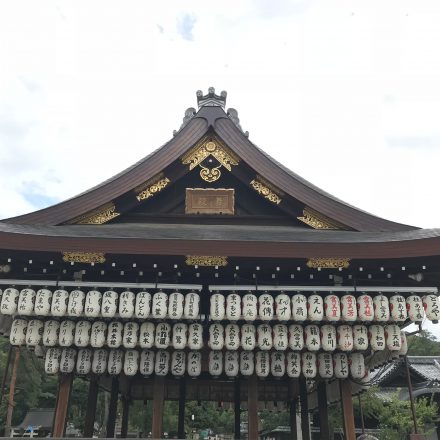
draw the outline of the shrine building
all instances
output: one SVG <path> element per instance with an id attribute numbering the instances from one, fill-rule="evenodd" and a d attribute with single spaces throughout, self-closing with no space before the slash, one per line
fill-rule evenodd
<path id="1" fill-rule="evenodd" d="M 218 95 L 211 87 L 206 95 L 197 91 L 198 109 L 189 108 L 171 140 L 129 168 L 84 193 L 53 206 L 0 222 L 0 330 L 18 350 L 33 350 L 44 358 L 46 374 L 57 375 L 59 380 L 52 437 L 64 437 L 72 378 L 81 375 L 90 381 L 84 437 L 93 437 L 98 385 L 111 391 L 106 436 L 114 437 L 118 396 L 124 401 L 121 437 L 126 436 L 130 400 L 150 401 L 153 408 L 152 437 L 163 438 L 162 420 L 165 400 L 179 401 L 178 436 L 184 438 L 185 401 L 229 402 L 235 409 L 235 438 L 240 439 L 240 412 L 247 411 L 249 440 L 258 440 L 259 410 L 273 405 L 290 409 L 291 438 L 310 440 L 309 411 L 318 407 L 321 439 L 329 439 L 328 403 L 341 401 L 343 409 L 343 426 L 346 440 L 356 439 L 352 396 L 370 385 L 370 371 L 407 354 L 405 326 L 425 320 L 439 320 L 440 229 L 422 229 L 377 217 L 343 202 L 290 171 L 251 142 L 234 109 L 226 109 L 226 91 Z"/>

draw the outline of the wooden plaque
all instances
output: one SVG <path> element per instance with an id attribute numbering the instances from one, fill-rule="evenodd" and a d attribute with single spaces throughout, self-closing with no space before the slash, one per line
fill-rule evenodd
<path id="1" fill-rule="evenodd" d="M 210 188 L 206 189 L 198 188 L 186 188 L 186 193 L 185 214 L 219 214 L 234 215 L 234 205 L 235 189 L 216 189 Z"/>

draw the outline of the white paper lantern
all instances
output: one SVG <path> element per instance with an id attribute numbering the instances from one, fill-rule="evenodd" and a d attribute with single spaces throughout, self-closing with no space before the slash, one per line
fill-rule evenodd
<path id="1" fill-rule="evenodd" d="M 240 344 L 240 329 L 238 325 L 236 324 L 228 324 L 225 328 L 225 346 L 227 350 L 236 350 L 239 348 Z"/>
<path id="2" fill-rule="evenodd" d="M 304 352 L 301 357 L 302 371 L 302 373 L 306 379 L 308 379 L 315 378 L 317 374 L 317 358 L 315 353 L 309 352 Z"/>
<path id="3" fill-rule="evenodd" d="M 93 374 L 104 374 L 107 370 L 108 352 L 104 349 L 98 349 L 93 351 L 92 370 Z"/>
<path id="4" fill-rule="evenodd" d="M 288 345 L 288 330 L 286 325 L 282 324 L 276 324 L 273 328 L 273 347 L 277 350 L 282 351 L 287 349 Z"/>
<path id="5" fill-rule="evenodd" d="M 74 344 L 78 347 L 85 347 L 89 345 L 90 341 L 91 327 L 91 323 L 87 321 L 79 321 L 75 323 L 75 327 Z"/>
<path id="6" fill-rule="evenodd" d="M 374 314 L 373 301 L 371 297 L 371 296 L 365 294 L 358 297 L 357 302 L 358 316 L 360 321 L 369 322 L 374 320 Z"/>
<path id="7" fill-rule="evenodd" d="M 355 325 L 352 327 L 353 333 L 353 350 L 362 351 L 364 351 L 368 349 L 369 336 L 367 327 L 364 325 Z"/>
<path id="8" fill-rule="evenodd" d="M 258 306 L 257 308 L 258 301 L 257 297 L 253 294 L 252 293 L 248 293 L 243 296 L 242 301 L 242 311 L 243 319 L 247 321 L 247 322 L 251 322 L 257 319 L 258 311 Z"/>
<path id="9" fill-rule="evenodd" d="M 139 291 L 136 296 L 135 311 L 135 317 L 139 319 L 145 319 L 149 317 L 150 316 L 151 308 L 151 295 L 149 292 L 143 291 Z"/>
<path id="10" fill-rule="evenodd" d="M 408 344 L 406 332 L 402 331 L 401 332 L 401 348 L 398 354 L 401 356 L 405 356 L 407 354 L 408 350 Z"/>
<path id="11" fill-rule="evenodd" d="M 80 349 L 77 354 L 76 369 L 76 373 L 80 375 L 85 375 L 89 374 L 91 370 L 92 360 L 92 350 L 88 349 Z"/>
<path id="12" fill-rule="evenodd" d="M 357 306 L 356 299 L 352 294 L 347 294 L 342 296 L 340 301 L 341 309 L 341 317 L 343 321 L 352 322 L 357 320 Z"/>
<path id="13" fill-rule="evenodd" d="M 285 354 L 282 352 L 276 351 L 271 353 L 271 372 L 272 376 L 277 377 L 282 377 L 285 375 L 286 371 L 286 365 Z"/>
<path id="14" fill-rule="evenodd" d="M 369 338 L 371 349 L 374 351 L 381 351 L 385 349 L 385 338 L 384 329 L 382 326 L 378 325 L 371 325 L 369 328 Z"/>
<path id="15" fill-rule="evenodd" d="M 388 350 L 393 351 L 400 351 L 401 349 L 401 331 L 399 327 L 400 326 L 393 324 L 395 325 L 389 325 L 385 326 L 384 333 L 385 331 L 386 346 Z"/>
<path id="16" fill-rule="evenodd" d="M 137 350 L 129 349 L 130 350 L 126 350 L 124 357 L 124 363 L 123 370 L 125 375 L 128 376 L 133 376 L 137 373 L 139 365 L 139 353 Z"/>
<path id="17" fill-rule="evenodd" d="M 223 320 L 225 317 L 225 298 L 222 294 L 216 293 L 210 296 L 210 316 L 212 320 L 216 321 Z"/>
<path id="18" fill-rule="evenodd" d="M 286 363 L 287 375 L 291 378 L 297 378 L 300 376 L 301 370 L 301 354 L 297 352 L 287 352 L 286 355 Z"/>
<path id="19" fill-rule="evenodd" d="M 188 326 L 188 345 L 191 350 L 200 350 L 203 346 L 203 329 L 201 324 L 195 323 L 193 323 Z"/>
<path id="20" fill-rule="evenodd" d="M 139 370 L 140 374 L 147 377 L 153 374 L 155 366 L 155 354 L 153 351 L 149 350 L 144 350 L 141 352 Z"/>
<path id="21" fill-rule="evenodd" d="M 153 318 L 159 319 L 163 319 L 166 317 L 167 313 L 167 302 L 168 298 L 167 294 L 161 291 L 157 291 L 153 296 L 152 301 L 152 307 L 151 314 Z"/>
<path id="22" fill-rule="evenodd" d="M 77 317 L 81 317 L 84 311 L 85 293 L 82 291 L 77 289 L 70 292 L 68 305 L 67 312 L 68 316 Z"/>
<path id="23" fill-rule="evenodd" d="M 314 294 L 309 296 L 307 301 L 308 319 L 311 321 L 322 321 L 324 317 L 324 310 L 323 299 L 320 295 Z"/>
<path id="24" fill-rule="evenodd" d="M 26 341 L 26 335 L 28 322 L 23 319 L 14 319 L 11 326 L 10 335 L 10 345 L 17 346 L 24 345 Z"/>
<path id="25" fill-rule="evenodd" d="M 420 297 L 416 295 L 410 295 L 406 300 L 408 315 L 409 319 L 413 322 L 421 322 L 423 319 L 423 305 L 422 301 Z"/>
<path id="26" fill-rule="evenodd" d="M 86 295 L 84 311 L 86 317 L 98 317 L 101 311 L 102 297 L 102 293 L 97 290 L 89 290 Z"/>
<path id="27" fill-rule="evenodd" d="M 109 352 L 108 357 L 107 372 L 111 375 L 118 375 L 121 373 L 123 366 L 123 354 L 122 350 L 116 349 L 111 349 Z"/>
<path id="28" fill-rule="evenodd" d="M 380 322 L 386 322 L 390 320 L 389 302 L 388 298 L 384 295 L 380 294 L 373 297 L 373 305 L 374 311 L 375 321 Z"/>
<path id="29" fill-rule="evenodd" d="M 337 347 L 339 350 L 347 352 L 348 351 L 352 351 L 354 346 L 353 335 L 352 327 L 349 325 L 341 325 L 337 327 Z"/>
<path id="30" fill-rule="evenodd" d="M 255 355 L 255 367 L 256 375 L 259 377 L 266 377 L 269 375 L 270 369 L 270 357 L 269 352 L 265 351 L 257 351 Z"/>
<path id="31" fill-rule="evenodd" d="M 117 292 L 110 290 L 104 292 L 102 300 L 101 313 L 102 317 L 109 318 L 113 318 L 116 314 L 118 306 L 118 296 Z"/>
<path id="32" fill-rule="evenodd" d="M 29 347 L 34 347 L 42 343 L 42 338 L 44 325 L 44 321 L 32 319 L 27 323 L 26 338 L 26 345 Z"/>
<path id="33" fill-rule="evenodd" d="M 291 301 L 292 311 L 292 320 L 301 322 L 307 320 L 307 299 L 305 295 L 301 294 L 296 294 L 292 297 Z"/>
<path id="34" fill-rule="evenodd" d="M 153 347 L 154 346 L 155 336 L 155 327 L 153 323 L 149 322 L 143 322 L 140 327 L 139 342 L 140 347 L 143 348 L 148 349 Z"/>
<path id="35" fill-rule="evenodd" d="M 334 355 L 333 353 L 333 358 L 334 374 L 337 379 L 344 379 L 348 378 L 349 372 L 349 368 L 348 355 L 345 353 L 335 353 Z"/>
<path id="36" fill-rule="evenodd" d="M 171 340 L 171 325 L 167 323 L 159 323 L 156 327 L 155 344 L 156 348 L 163 349 L 165 349 L 169 347 Z"/>
<path id="37" fill-rule="evenodd" d="M 350 373 L 352 378 L 355 379 L 362 379 L 365 375 L 366 371 L 365 367 L 365 363 L 363 354 L 359 353 L 352 353 L 349 357 Z"/>
<path id="38" fill-rule="evenodd" d="M 304 330 L 304 339 L 307 350 L 312 351 L 316 351 L 320 350 L 321 346 L 320 337 L 320 331 L 318 326 L 313 324 L 311 325 L 307 325 Z"/>
<path id="39" fill-rule="evenodd" d="M 76 325 L 74 321 L 68 320 L 63 320 L 60 324 L 59 335 L 58 342 L 61 347 L 69 347 L 73 345 L 74 343 L 75 327 Z"/>
<path id="40" fill-rule="evenodd" d="M 331 354 L 329 353 L 319 353 L 318 356 L 318 372 L 320 377 L 326 379 L 330 379 L 332 378 L 334 374 L 333 363 L 333 359 Z"/>
<path id="41" fill-rule="evenodd" d="M 241 346 L 243 350 L 250 351 L 255 349 L 256 343 L 256 329 L 254 325 L 250 324 L 243 324 L 241 327 Z"/>
<path id="42" fill-rule="evenodd" d="M 155 361 L 155 365 L 154 370 L 156 375 L 159 376 L 165 376 L 167 375 L 169 370 L 170 356 L 169 352 L 168 352 L 164 350 L 159 350 L 156 352 Z"/>
<path id="43" fill-rule="evenodd" d="M 273 341 L 272 330 L 269 324 L 260 324 L 257 328 L 257 343 L 258 347 L 262 350 L 270 350 L 273 346 Z"/>
<path id="44" fill-rule="evenodd" d="M 187 336 L 188 328 L 186 324 L 184 323 L 176 323 L 173 325 L 172 334 L 172 345 L 174 349 L 181 350 L 185 348 L 187 344 Z"/>
<path id="45" fill-rule="evenodd" d="M 92 325 L 91 330 L 91 334 L 90 343 L 92 347 L 97 348 L 102 348 L 104 345 L 106 341 L 107 324 L 105 322 L 101 321 L 95 321 Z"/>
<path id="46" fill-rule="evenodd" d="M 57 321 L 51 320 L 44 322 L 43 338 L 43 342 L 44 346 L 52 347 L 57 345 L 58 344 L 59 334 L 60 323 Z"/>
<path id="47" fill-rule="evenodd" d="M 254 372 L 254 353 L 250 351 L 242 351 L 240 354 L 240 374 L 244 376 L 251 376 Z"/>
<path id="48" fill-rule="evenodd" d="M 323 325 L 320 329 L 321 346 L 324 351 L 333 351 L 336 349 L 337 343 L 337 339 L 336 330 L 335 326 L 331 325 Z"/>
<path id="49" fill-rule="evenodd" d="M 182 293 L 178 292 L 174 292 L 169 295 L 168 308 L 168 317 L 171 319 L 181 319 L 183 315 L 184 307 L 184 296 Z"/>
<path id="50" fill-rule="evenodd" d="M 341 319 L 341 305 L 338 296 L 337 296 L 333 294 L 332 294 L 325 296 L 324 301 L 325 317 L 327 321 L 333 322 L 338 321 Z"/>
<path id="51" fill-rule="evenodd" d="M 118 348 L 121 346 L 122 342 L 123 325 L 121 322 L 113 321 L 108 324 L 107 335 L 107 345 L 111 348 Z"/>
<path id="52" fill-rule="evenodd" d="M 51 311 L 52 296 L 52 291 L 45 289 L 39 289 L 36 294 L 34 310 L 36 316 L 49 316 Z"/>
<path id="53" fill-rule="evenodd" d="M 232 293 L 226 296 L 226 319 L 230 321 L 236 321 L 240 319 L 241 315 L 241 300 L 240 296 L 235 293 Z"/>
<path id="54" fill-rule="evenodd" d="M 61 373 L 66 374 L 72 373 L 75 367 L 76 355 L 76 350 L 72 348 L 64 348 L 61 353 L 60 364 L 59 369 Z"/>
<path id="55" fill-rule="evenodd" d="M 225 354 L 225 372 L 228 377 L 234 377 L 238 375 L 239 371 L 239 356 L 238 352 L 234 351 L 226 351 Z"/>
<path id="56" fill-rule="evenodd" d="M 264 293 L 258 297 L 258 306 L 259 316 L 261 320 L 265 321 L 269 321 L 273 319 L 274 315 L 274 301 L 273 297 L 269 294 L 268 293 Z"/>
<path id="57" fill-rule="evenodd" d="M 138 342 L 139 326 L 139 324 L 135 322 L 127 322 L 124 324 L 123 339 L 123 347 L 131 349 L 135 348 Z"/>
<path id="58" fill-rule="evenodd" d="M 389 301 L 390 303 L 391 320 L 398 322 L 402 322 L 406 321 L 407 317 L 407 311 L 406 302 L 405 298 L 401 295 L 392 295 Z"/>
<path id="59" fill-rule="evenodd" d="M 220 351 L 210 351 L 209 353 L 208 362 L 209 370 L 209 374 L 214 377 L 217 377 L 221 375 L 223 371 L 223 353 Z"/>
<path id="60" fill-rule="evenodd" d="M 135 303 L 136 297 L 133 291 L 125 291 L 121 293 L 119 300 L 119 316 L 122 318 L 128 319 L 133 317 L 135 309 Z"/>
<path id="61" fill-rule="evenodd" d="M 224 344 L 224 329 L 222 325 L 218 323 L 215 323 L 210 325 L 209 330 L 209 338 L 208 345 L 211 350 L 220 350 L 223 348 Z"/>
<path id="62" fill-rule="evenodd" d="M 291 305 L 289 296 L 287 294 L 281 293 L 275 297 L 275 312 L 276 318 L 280 321 L 287 321 L 291 319 Z"/>
<path id="63" fill-rule="evenodd" d="M 199 314 L 200 299 L 200 295 L 195 292 L 190 292 L 185 295 L 184 314 L 185 319 L 189 319 L 193 320 L 198 318 Z"/>
<path id="64" fill-rule="evenodd" d="M 50 348 L 46 351 L 45 362 L 45 373 L 48 374 L 56 374 L 59 372 L 60 362 L 61 350 L 58 348 Z"/>
<path id="65" fill-rule="evenodd" d="M 184 375 L 185 373 L 186 358 L 186 354 L 184 351 L 178 350 L 172 352 L 171 361 L 171 373 L 175 376 L 179 377 Z"/>
<path id="66" fill-rule="evenodd" d="M 58 289 L 53 292 L 51 307 L 51 315 L 55 317 L 64 317 L 67 313 L 69 298 L 69 294 L 67 290 L 62 289 Z"/>
<path id="67" fill-rule="evenodd" d="M 193 378 L 200 376 L 201 372 L 202 360 L 202 356 L 200 352 L 198 351 L 190 351 L 189 353 L 188 351 L 187 362 L 187 371 L 189 376 Z"/>
<path id="68" fill-rule="evenodd" d="M 16 313 L 19 296 L 19 291 L 14 288 L 8 288 L 4 290 L 1 300 L 1 313 L 5 315 L 12 315 Z"/>
<path id="69" fill-rule="evenodd" d="M 17 313 L 24 316 L 32 314 L 34 307 L 36 294 L 35 290 L 29 288 L 25 288 L 20 291 L 18 303 L 17 308 Z"/>
<path id="70" fill-rule="evenodd" d="M 289 348 L 295 351 L 301 351 L 304 347 L 304 331 L 302 326 L 297 324 L 294 324 L 289 326 Z"/>
<path id="71" fill-rule="evenodd" d="M 434 323 L 438 323 L 438 322 L 440 315 L 440 308 L 439 299 L 437 295 L 431 294 L 432 295 L 427 295 L 422 298 L 423 306 L 425 311 L 426 317 Z"/>

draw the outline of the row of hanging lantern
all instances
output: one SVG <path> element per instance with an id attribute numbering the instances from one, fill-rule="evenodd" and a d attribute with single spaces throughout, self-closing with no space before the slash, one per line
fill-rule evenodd
<path id="1" fill-rule="evenodd" d="M 66 373 L 75 373 L 79 375 L 87 375 L 88 373 L 118 375 L 122 373 L 129 377 L 139 373 L 144 376 L 149 376 L 153 374 L 160 376 L 171 374 L 175 376 L 182 376 L 186 373 L 191 377 L 198 377 L 202 371 L 202 354 L 198 351 L 175 351 L 171 352 L 160 350 L 156 352 L 149 350 L 138 351 L 131 349 L 125 351 L 117 349 L 106 350 L 98 349 L 48 348 L 45 358 L 45 370 L 47 374 Z M 211 351 L 208 357 L 208 369 L 211 376 L 217 377 L 223 374 L 229 377 L 256 375 L 262 378 L 270 376 L 277 378 L 285 376 L 292 378 L 297 378 L 301 376 L 311 379 L 318 376 L 326 379 L 336 378 L 343 379 L 350 376 L 355 379 L 362 379 L 366 373 L 364 357 L 361 353 L 348 354 L 344 353 L 319 353 L 305 352 L 301 354 L 296 352 L 271 352 L 259 351 L 255 353 L 230 351 L 225 352 Z"/>
<path id="2" fill-rule="evenodd" d="M 25 288 L 20 291 L 13 286 L 4 290 L 1 298 L 0 313 L 5 315 L 40 316 L 68 317 L 111 318 L 118 316 L 125 319 L 135 318 L 140 319 L 150 318 L 157 319 L 197 319 L 199 315 L 200 295 L 195 292 L 186 293 L 174 292 L 170 294 L 160 291 L 153 294 L 143 291 L 136 293 L 129 291 L 124 291 L 119 294 L 115 291 L 109 290 L 103 293 L 97 290 L 91 290 L 86 293 L 78 289 L 69 292 L 63 289 L 52 291 L 45 288 L 36 291 L 30 288 Z"/>
<path id="3" fill-rule="evenodd" d="M 241 319 L 248 321 L 260 320 L 267 321 L 273 320 L 286 321 L 344 321 L 351 322 L 356 321 L 403 322 L 409 319 L 414 322 L 419 322 L 423 320 L 424 310 L 429 321 L 437 322 L 440 316 L 440 303 L 437 295 L 426 295 L 422 297 L 415 295 L 411 295 L 406 298 L 397 294 L 390 297 L 380 294 L 373 297 L 364 293 L 358 297 L 348 294 L 339 297 L 334 294 L 323 295 L 313 294 L 307 297 L 299 292 L 291 297 L 284 293 L 274 296 L 269 293 L 265 293 L 258 296 L 250 292 L 241 297 L 235 293 L 225 295 L 218 293 L 213 293 L 210 299 L 210 316 L 212 320 L 226 320 L 233 321 Z"/>

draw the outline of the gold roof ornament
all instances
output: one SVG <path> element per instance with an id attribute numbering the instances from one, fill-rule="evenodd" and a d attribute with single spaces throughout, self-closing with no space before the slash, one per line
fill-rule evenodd
<path id="1" fill-rule="evenodd" d="M 271 202 L 277 205 L 281 203 L 282 199 L 279 194 L 280 192 L 279 190 L 275 189 L 275 187 L 260 177 L 258 176 L 250 182 L 251 187 L 257 192 L 265 198 Z"/>
<path id="2" fill-rule="evenodd" d="M 69 224 L 94 225 L 98 225 L 103 224 L 107 222 L 120 215 L 120 213 L 116 212 L 116 208 L 113 202 L 109 202 L 81 216 L 75 218 L 68 223 Z"/>
<path id="3" fill-rule="evenodd" d="M 186 258 L 186 264 L 189 266 L 203 266 L 207 267 L 218 266 L 226 266 L 228 263 L 226 256 L 198 256 L 188 255 Z"/>
<path id="4" fill-rule="evenodd" d="M 106 260 L 104 253 L 90 252 L 63 252 L 63 261 L 67 262 L 80 263 L 104 263 Z"/>
<path id="5" fill-rule="evenodd" d="M 134 189 L 135 193 L 136 193 L 136 197 L 139 202 L 145 200 L 154 196 L 160 192 L 167 187 L 171 180 L 162 173 L 160 173 Z"/>
<path id="6" fill-rule="evenodd" d="M 339 230 L 346 229 L 343 225 L 335 221 L 313 209 L 306 206 L 303 210 L 303 216 L 298 216 L 297 219 L 310 226 L 315 229 Z"/>
<path id="7" fill-rule="evenodd" d="M 309 268 L 323 269 L 348 268 L 350 264 L 350 258 L 309 258 L 306 264 Z"/>

